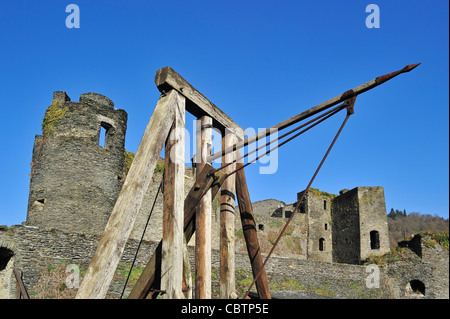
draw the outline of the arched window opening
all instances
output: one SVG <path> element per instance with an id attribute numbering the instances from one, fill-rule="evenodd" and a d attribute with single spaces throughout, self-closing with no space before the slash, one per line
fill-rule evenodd
<path id="1" fill-rule="evenodd" d="M 325 240 L 324 238 L 320 238 L 319 241 L 319 251 L 324 251 L 325 247 Z"/>
<path id="2" fill-rule="evenodd" d="M 370 232 L 370 246 L 372 250 L 376 249 L 380 249 L 380 247 L 379 232 L 374 230 Z"/>
<path id="3" fill-rule="evenodd" d="M 415 295 L 420 297 L 421 296 L 425 296 L 425 285 L 422 281 L 418 280 L 411 280 L 408 284 L 407 286 L 406 293 L 410 295 Z"/>
<path id="4" fill-rule="evenodd" d="M 10 260 L 14 255 L 13 251 L 9 249 L 4 247 L 0 247 L 0 271 L 4 270 L 8 264 L 8 263 Z"/>

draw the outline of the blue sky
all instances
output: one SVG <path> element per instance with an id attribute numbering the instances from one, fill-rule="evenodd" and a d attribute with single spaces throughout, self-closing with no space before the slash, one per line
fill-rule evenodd
<path id="1" fill-rule="evenodd" d="M 449 82 L 448 1 L 436 0 L 356 1 L 129 1 L 28 1 L 17 0 L 0 2 L 0 91 L 2 110 L 2 176 L 0 184 L 0 224 L 19 224 L 26 220 L 30 166 L 34 136 L 41 133 L 41 121 L 55 91 L 64 90 L 76 102 L 82 93 L 97 92 L 113 100 L 116 107 L 125 109 L 128 114 L 126 149 L 135 153 L 159 95 L 154 80 L 155 71 L 165 66 L 171 66 L 244 128 L 267 128 L 360 84 L 413 63 L 423 63 L 418 68 L 357 97 L 355 111 L 312 187 L 337 194 L 340 189 L 361 186 L 384 186 L 387 210 L 391 208 L 449 217 Z M 342 121 L 342 114 L 278 150 L 278 170 L 272 175 L 260 175 L 258 165 L 251 165 L 246 172 L 252 201 L 274 198 L 288 202 L 296 201 L 296 193 L 304 189 Z M 72 2 L 80 7 L 80 29 L 67 29 L 65 8 Z M 377 4 L 380 10 L 380 28 L 367 28 L 365 7 L 371 3 Z"/>

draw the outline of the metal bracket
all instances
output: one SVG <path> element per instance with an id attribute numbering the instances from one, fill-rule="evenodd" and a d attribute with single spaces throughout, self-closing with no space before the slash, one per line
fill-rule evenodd
<path id="1" fill-rule="evenodd" d="M 351 115 L 354 114 L 354 105 L 356 100 L 356 96 L 354 96 L 350 98 L 346 100 L 345 99 L 343 106 L 345 106 L 347 110 L 347 115 Z"/>

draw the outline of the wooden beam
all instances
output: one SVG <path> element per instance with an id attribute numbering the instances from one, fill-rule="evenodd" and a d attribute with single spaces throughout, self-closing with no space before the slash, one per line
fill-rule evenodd
<path id="1" fill-rule="evenodd" d="M 227 148 L 213 154 L 208 158 L 208 161 L 211 162 L 233 151 L 233 149 L 238 150 L 259 140 L 265 138 L 274 132 L 281 130 L 287 127 L 295 124 L 322 111 L 323 111 L 343 101 L 341 101 L 340 97 L 336 97 L 326 102 L 320 104 L 314 107 L 292 117 L 267 129 L 256 134 L 237 143 Z"/>
<path id="2" fill-rule="evenodd" d="M 317 105 L 286 120 L 269 128 L 266 130 L 240 142 L 233 148 L 239 149 L 270 135 L 272 129 L 281 130 L 300 121 L 312 116 L 348 99 L 359 95 L 385 82 L 402 73 L 409 72 L 421 64 L 419 63 L 405 66 L 403 69 L 380 76 L 372 80 L 360 85 L 324 102 Z M 208 161 L 211 162 L 216 159 L 233 150 L 234 149 L 230 147 L 214 154 L 210 157 Z"/>
<path id="3" fill-rule="evenodd" d="M 176 106 L 175 117 L 170 133 L 165 146 L 164 179 L 163 222 L 162 256 L 161 275 L 161 290 L 167 291 L 162 297 L 165 299 L 181 299 L 185 297 L 182 292 L 183 280 L 183 242 L 184 236 L 183 227 L 184 209 L 183 204 L 184 200 L 185 144 L 185 98 L 179 95 L 179 100 Z"/>
<path id="4" fill-rule="evenodd" d="M 174 120 L 175 108 L 180 101 L 177 91 L 172 91 L 160 98 L 153 112 L 123 186 L 120 192 L 103 234 L 99 241 L 97 248 L 82 282 L 76 296 L 77 299 L 101 299 L 105 297 L 132 229 L 155 168 L 164 144 Z"/>
<path id="5" fill-rule="evenodd" d="M 22 299 L 20 298 L 26 299 L 30 299 L 27 291 L 23 282 L 22 275 L 23 275 L 22 271 L 16 268 L 13 268 L 13 272 L 16 280 L 16 299 Z"/>
<path id="6" fill-rule="evenodd" d="M 220 291 L 220 299 L 236 299 L 235 286 L 235 173 L 225 179 L 221 187 L 220 206 Z M 222 150 L 235 144 L 237 140 L 235 135 L 230 132 L 222 137 Z M 235 157 L 235 152 L 225 155 L 222 159 L 222 165 L 223 165 L 233 162 Z M 231 173 L 236 168 L 234 163 L 223 169 L 223 173 L 226 174 Z"/>
<path id="7" fill-rule="evenodd" d="M 212 118 L 214 127 L 218 128 L 223 134 L 226 128 L 233 131 L 238 137 L 244 139 L 244 130 L 219 108 L 210 101 L 174 70 L 168 66 L 157 71 L 155 77 L 155 83 L 160 91 L 164 91 L 167 92 L 173 89 L 177 90 L 181 94 L 186 97 L 186 110 L 198 118 L 206 115 Z"/>
<path id="8" fill-rule="evenodd" d="M 220 187 L 224 180 L 225 174 L 215 173 L 215 169 L 209 164 L 205 164 L 205 166 L 185 199 L 184 204 L 184 234 L 187 242 L 189 242 L 195 231 L 195 211 L 201 199 L 211 187 L 211 194 L 212 198 L 216 195 Z M 158 268 L 160 264 L 162 241 L 161 241 L 143 271 L 128 297 L 130 299 L 140 299 L 146 298 L 151 288 L 160 289 L 157 285 L 158 274 Z"/>
<path id="9" fill-rule="evenodd" d="M 212 205 L 211 190 L 208 190 L 201 200 L 197 208 L 196 213 L 195 262 L 195 283 L 195 299 L 211 299 L 211 235 Z M 196 153 L 197 159 L 197 177 L 205 165 L 207 157 L 210 156 L 212 140 L 212 118 L 208 116 L 202 116 L 197 122 L 197 149 Z"/>
<path id="10" fill-rule="evenodd" d="M 256 223 L 254 217 L 249 192 L 247 186 L 244 169 L 240 169 L 236 174 L 236 192 L 245 241 L 246 242 L 247 250 L 251 264 L 253 276 L 255 278 L 262 268 L 263 263 L 257 233 Z M 256 282 L 256 286 L 258 293 L 260 299 L 272 299 L 268 285 L 267 276 L 265 270 L 263 269 L 261 274 Z M 241 160 L 235 164 L 237 169 L 241 168 L 243 164 Z M 238 158 L 242 157 L 238 149 L 237 154 Z"/>

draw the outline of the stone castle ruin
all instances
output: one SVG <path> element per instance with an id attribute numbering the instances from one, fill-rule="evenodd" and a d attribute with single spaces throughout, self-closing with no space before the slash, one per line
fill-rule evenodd
<path id="1" fill-rule="evenodd" d="M 124 158 L 127 115 L 124 110 L 114 108 L 113 102 L 106 97 L 93 93 L 81 94 L 79 102 L 72 102 L 65 92 L 55 92 L 52 103 L 44 115 L 43 135 L 37 135 L 34 142 L 27 220 L 27 224 L 43 228 L 94 234 L 102 234 L 122 185 L 126 171 Z M 311 189 L 301 205 L 299 216 L 295 222 L 297 226 L 307 228 L 306 236 L 301 236 L 301 245 L 305 247 L 305 258 L 313 260 L 357 264 L 371 255 L 382 255 L 389 252 L 389 240 L 383 187 L 357 187 L 338 196 Z M 141 210 L 142 222 L 151 209 L 152 200 L 159 183 L 155 180 L 150 189 L 146 203 Z M 255 215 L 263 217 L 271 212 L 255 210 Z M 157 240 L 160 233 L 157 231 L 147 239 Z M 289 217 L 289 211 L 284 210 L 280 212 L 283 217 Z M 150 228 L 161 229 L 160 225 L 152 224 Z M 301 192 L 296 195 L 299 200 L 303 196 Z M 273 212 L 272 216 L 277 216 L 277 212 Z M 301 251 L 293 254 L 302 255 Z M 161 219 L 155 216 L 152 220 Z M 188 173 L 187 180 L 192 176 Z M 138 222 L 137 228 L 142 228 Z"/>
<path id="2" fill-rule="evenodd" d="M 42 127 L 43 135 L 36 135 L 33 149 L 27 218 L 25 223 L 11 232 L 0 230 L 0 297 L 11 297 L 14 291 L 13 264 L 24 270 L 24 282 L 31 287 L 35 283 L 45 258 L 68 259 L 78 262 L 88 262 L 94 253 L 97 242 L 104 229 L 124 181 L 127 171 L 125 140 L 127 124 L 127 113 L 121 109 L 115 109 L 112 101 L 106 97 L 95 93 L 82 94 L 78 102 L 72 102 L 65 92 L 55 92 L 52 101 L 45 114 Z M 383 187 L 357 187 L 351 190 L 342 190 L 338 196 L 310 188 L 293 221 L 298 239 L 298 249 L 292 252 L 298 259 L 311 263 L 303 269 L 337 269 L 336 264 L 346 264 L 357 267 L 370 256 L 389 254 L 390 248 L 384 192 Z M 127 263 L 132 259 L 162 178 L 162 171 L 155 171 L 123 258 Z M 296 203 L 286 205 L 275 199 L 253 203 L 255 219 L 258 225 L 258 236 L 264 236 L 269 223 L 274 220 L 282 220 L 289 217 Z M 442 288 L 432 288 L 436 279 L 433 273 L 416 279 L 398 270 L 390 274 L 387 270 L 383 277 L 396 287 L 394 297 L 403 298 L 408 283 L 412 280 L 423 280 L 431 296 L 442 297 Z M 138 257 L 138 263 L 145 264 L 148 257 L 146 250 L 161 238 L 162 220 L 162 199 L 160 194 L 144 238 L 144 244 Z M 194 169 L 186 167 L 186 194 L 195 181 Z M 213 221 L 213 232 L 218 233 L 218 223 Z M 302 193 L 297 193 L 297 201 L 301 198 Z M 447 258 L 447 280 L 448 284 L 448 262 Z M 218 213 L 213 218 L 218 219 Z"/>
<path id="3" fill-rule="evenodd" d="M 385 206 L 384 191 L 382 187 L 357 187 L 351 190 L 342 190 L 340 195 L 332 194 L 311 188 L 301 204 L 298 212 L 293 221 L 294 225 L 293 234 L 298 240 L 296 255 L 301 258 L 320 261 L 353 264 L 359 264 L 370 256 L 380 256 L 390 252 L 390 246 L 386 210 Z M 267 225 L 284 218 L 289 218 L 298 202 L 288 204 L 272 199 L 254 203 L 253 207 L 256 218 L 259 223 L 259 229 L 262 235 L 265 231 Z M 303 191 L 297 194 L 298 201 L 302 196 Z"/>
<path id="4" fill-rule="evenodd" d="M 46 111 L 43 126 L 43 135 L 37 135 L 34 142 L 27 220 L 27 224 L 39 227 L 60 229 L 71 232 L 102 233 L 121 188 L 124 171 L 124 148 L 127 119 L 127 113 L 120 109 L 116 110 L 112 101 L 104 96 L 93 93 L 81 94 L 79 102 L 72 102 L 65 92 L 55 92 L 51 106 Z M 99 146 L 101 133 L 104 144 Z"/>

